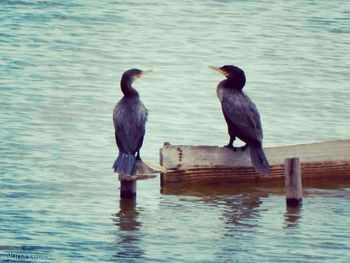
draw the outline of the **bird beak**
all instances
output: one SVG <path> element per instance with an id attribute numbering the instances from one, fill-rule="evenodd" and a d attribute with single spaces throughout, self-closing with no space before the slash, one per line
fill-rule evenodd
<path id="1" fill-rule="evenodd" d="M 134 77 L 139 78 L 140 78 L 146 74 L 150 73 L 151 72 L 153 71 L 151 70 L 146 70 L 144 71 L 143 71 L 139 74 Z"/>
<path id="2" fill-rule="evenodd" d="M 220 68 L 215 67 L 211 66 L 208 66 L 209 68 L 213 70 L 222 74 L 227 77 L 228 75 L 228 73 Z"/>

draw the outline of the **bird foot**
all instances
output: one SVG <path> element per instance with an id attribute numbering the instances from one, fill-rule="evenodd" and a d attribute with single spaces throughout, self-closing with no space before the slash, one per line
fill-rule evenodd
<path id="1" fill-rule="evenodd" d="M 225 148 L 232 149 L 235 153 L 237 150 L 238 148 L 239 150 L 239 147 L 235 147 L 231 144 L 227 144 L 229 145 L 224 145 Z"/>
<path id="2" fill-rule="evenodd" d="M 245 151 L 248 146 L 246 143 L 244 146 L 238 147 L 235 149 L 240 149 L 243 153 Z"/>
<path id="3" fill-rule="evenodd" d="M 224 145 L 225 148 L 233 149 L 234 151 L 235 147 L 231 144 Z"/>
<path id="4" fill-rule="evenodd" d="M 228 145 L 230 144 L 226 145 L 223 147 L 231 149 L 236 152 L 238 151 L 236 150 L 241 150 L 239 151 L 244 152 L 248 146 L 247 144 L 243 146 L 239 147 L 235 147 L 232 145 Z"/>

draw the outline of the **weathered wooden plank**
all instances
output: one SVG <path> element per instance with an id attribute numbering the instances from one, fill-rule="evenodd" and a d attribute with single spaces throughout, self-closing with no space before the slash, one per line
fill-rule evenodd
<path id="1" fill-rule="evenodd" d="M 339 178 L 350 178 L 350 140 L 328 141 L 327 142 L 267 148 L 264 150 L 271 166 L 271 175 L 267 177 L 261 175 L 255 171 L 250 162 L 249 149 L 243 152 L 239 151 L 234 152 L 233 150 L 221 147 L 211 146 L 167 145 L 160 149 L 160 164 L 167 170 L 161 173 L 161 185 L 164 186 L 175 183 L 196 184 L 232 183 L 253 182 L 284 181 L 284 163 L 286 158 L 300 157 L 301 169 L 303 179 L 316 178 L 332 179 Z"/>
<path id="2" fill-rule="evenodd" d="M 138 180 L 142 180 L 154 178 L 161 172 L 165 172 L 167 170 L 162 167 L 158 165 L 144 162 L 142 161 L 138 161 L 136 165 L 136 173 L 137 175 L 135 179 Z"/>
<path id="3" fill-rule="evenodd" d="M 162 148 L 160 149 L 161 161 L 160 165 L 167 169 L 185 169 L 195 167 L 215 166 L 234 167 L 250 167 L 251 165 L 249 153 L 249 148 L 242 152 L 240 150 L 234 151 L 225 147 L 209 146 L 173 145 L 167 144 Z M 289 158 L 298 157 L 302 160 L 310 162 L 345 160 L 350 160 L 350 140 L 338 140 L 319 143 L 306 144 L 285 146 L 268 148 L 264 149 L 266 156 L 269 161 L 270 165 L 284 164 L 284 159 Z"/>

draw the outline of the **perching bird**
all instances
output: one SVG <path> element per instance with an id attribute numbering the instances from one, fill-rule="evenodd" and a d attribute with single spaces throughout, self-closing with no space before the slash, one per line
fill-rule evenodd
<path id="1" fill-rule="evenodd" d="M 122 99 L 115 105 L 113 112 L 113 120 L 115 132 L 115 137 L 116 143 L 119 149 L 119 154 L 113 165 L 114 172 L 123 173 L 130 175 L 134 175 L 136 171 L 136 161 L 141 160 L 140 155 L 140 149 L 142 146 L 145 133 L 145 128 L 148 112 L 143 103 L 141 102 L 139 94 L 132 86 L 134 80 L 151 71 L 143 71 L 136 69 L 130 69 L 123 74 L 121 81 L 121 89 L 124 95 Z"/>
<path id="2" fill-rule="evenodd" d="M 250 151 L 251 161 L 257 171 L 267 175 L 270 173 L 269 165 L 262 148 L 263 133 L 259 113 L 256 106 L 246 94 L 242 90 L 246 82 L 244 71 L 236 66 L 230 65 L 226 65 L 220 68 L 210 67 L 212 69 L 224 75 L 226 79 L 220 82 L 217 87 L 217 95 L 221 103 L 223 114 L 228 126 L 228 131 L 230 138 L 228 145 L 225 146 L 236 150 L 237 148 L 233 146 L 233 142 L 237 137 L 247 144 L 241 148 L 244 150 L 249 145 Z"/>

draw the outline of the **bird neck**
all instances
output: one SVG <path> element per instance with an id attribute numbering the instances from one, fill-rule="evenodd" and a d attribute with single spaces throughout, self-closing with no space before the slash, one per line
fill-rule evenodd
<path id="1" fill-rule="evenodd" d="M 223 81 L 224 82 L 224 86 L 227 88 L 233 89 L 237 91 L 241 91 L 243 88 L 245 84 L 245 80 L 238 79 L 234 78 L 229 78 Z"/>
<path id="2" fill-rule="evenodd" d="M 137 96 L 138 94 L 138 93 L 132 86 L 132 80 L 128 78 L 122 78 L 121 83 L 121 89 L 125 97 L 126 96 Z"/>

